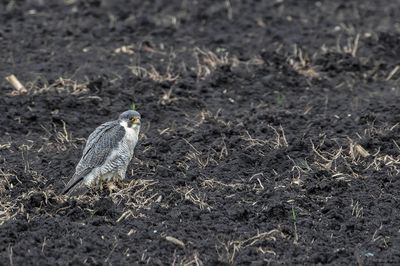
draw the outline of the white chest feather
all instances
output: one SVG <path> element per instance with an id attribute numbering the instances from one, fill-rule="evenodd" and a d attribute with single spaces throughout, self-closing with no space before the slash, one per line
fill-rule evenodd
<path id="1" fill-rule="evenodd" d="M 119 125 L 123 126 L 126 132 L 126 133 L 123 140 L 121 141 L 128 143 L 126 144 L 134 146 L 132 147 L 133 149 L 138 140 L 139 130 L 140 132 L 140 126 L 138 125 L 134 125 L 132 128 L 128 127 L 126 122 L 122 121 Z"/>

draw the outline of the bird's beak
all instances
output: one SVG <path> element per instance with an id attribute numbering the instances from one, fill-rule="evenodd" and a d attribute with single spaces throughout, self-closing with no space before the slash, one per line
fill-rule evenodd
<path id="1" fill-rule="evenodd" d="M 139 117 L 135 117 L 135 119 L 134 117 L 132 123 L 136 125 L 140 125 L 141 121 Z"/>

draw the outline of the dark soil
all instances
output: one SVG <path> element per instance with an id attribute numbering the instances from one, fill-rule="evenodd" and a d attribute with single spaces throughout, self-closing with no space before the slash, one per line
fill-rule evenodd
<path id="1" fill-rule="evenodd" d="M 168 265 L 245 265 L 288 264 L 377 265 L 400 264 L 400 218 L 399 203 L 400 181 L 400 69 L 400 1 L 317 1 L 106 1 L 58 1 L 27 0 L 23 1 L 2 1 L 0 5 L 0 194 L 0 265 L 126 265 L 131 264 Z M 140 140 L 128 172 L 130 180 L 78 197 L 59 196 L 60 192 L 73 173 L 87 136 L 101 123 L 115 118 L 133 105 L 144 116 Z M 13 73 L 28 88 L 28 93 L 18 93 L 3 78 Z"/>

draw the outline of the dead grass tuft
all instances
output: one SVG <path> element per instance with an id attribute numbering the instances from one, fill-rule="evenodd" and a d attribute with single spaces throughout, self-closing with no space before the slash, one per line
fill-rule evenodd
<path id="1" fill-rule="evenodd" d="M 196 70 L 196 74 L 198 79 L 202 79 L 209 75 L 216 69 L 221 66 L 230 65 L 236 68 L 239 64 L 237 58 L 230 58 L 228 52 L 215 53 L 209 50 L 196 47 L 194 50 L 194 55 L 196 59 L 197 65 Z"/>
<path id="2" fill-rule="evenodd" d="M 46 134 L 40 138 L 44 140 L 42 146 L 38 150 L 38 152 L 47 151 L 55 148 L 58 152 L 62 151 L 66 151 L 71 148 L 77 149 L 79 144 L 85 143 L 85 139 L 81 138 L 74 138 L 71 132 L 67 130 L 67 126 L 65 122 L 61 120 L 62 125 L 61 129 L 57 124 L 53 123 L 51 129 L 44 127 L 46 126 L 41 125 Z"/>
<path id="3" fill-rule="evenodd" d="M 19 213 L 21 209 L 15 202 L 11 201 L 4 201 L 4 199 L 3 198 L 0 202 L 0 209 L 1 207 L 0 214 L 0 225 L 1 225 L 8 221 L 13 219 Z"/>
<path id="4" fill-rule="evenodd" d="M 243 134 L 242 139 L 247 143 L 249 143 L 243 148 L 248 149 L 261 146 L 261 147 L 268 146 L 271 150 L 276 149 L 284 148 L 288 147 L 288 144 L 284 130 L 282 126 L 280 126 L 277 128 L 270 125 L 268 125 L 268 128 L 270 128 L 273 134 L 272 138 L 266 139 L 255 138 L 251 136 L 249 132 L 246 130 L 244 136 Z"/>
<path id="5" fill-rule="evenodd" d="M 59 93 L 68 93 L 72 95 L 80 95 L 88 92 L 89 90 L 87 86 L 88 82 L 79 83 L 79 82 L 71 79 L 67 79 L 61 77 L 57 79 L 51 84 L 46 83 L 42 85 L 38 85 L 38 81 L 30 82 L 28 82 L 26 86 L 28 92 L 32 94 L 38 94 L 51 91 Z"/>
<path id="6" fill-rule="evenodd" d="M 202 179 L 201 184 L 201 186 L 204 188 L 213 189 L 222 188 L 220 187 L 226 188 L 230 188 L 235 190 L 241 188 L 245 187 L 246 185 L 242 183 L 226 183 L 210 178 L 205 178 L 207 179 Z"/>
<path id="7" fill-rule="evenodd" d="M 211 211 L 212 208 L 206 201 L 205 195 L 201 194 L 200 192 L 189 186 L 183 186 L 176 188 L 173 190 L 183 197 L 183 199 L 192 203 L 197 206 L 202 210 L 205 209 L 209 211 Z"/>
<path id="8" fill-rule="evenodd" d="M 322 169 L 329 172 L 331 176 L 338 180 L 349 181 L 360 178 L 364 178 L 363 174 L 370 170 L 390 176 L 392 176 L 400 174 L 400 155 L 396 156 L 382 153 L 380 149 L 372 151 L 367 149 L 349 137 L 347 137 L 347 144 L 343 145 L 337 145 L 328 149 L 323 149 L 325 139 L 324 137 L 318 145 L 316 145 L 311 141 L 312 150 L 314 154 L 314 158 L 312 166 L 317 166 L 318 169 Z M 370 128 L 364 132 L 364 135 L 368 137 L 372 137 L 384 134 L 389 130 L 393 130 L 393 127 L 385 129 Z M 393 140 L 393 144 L 397 147 L 397 143 Z M 363 138 L 359 135 L 360 138 Z"/>
<path id="9" fill-rule="evenodd" d="M 363 208 L 359 202 L 360 201 L 354 201 L 352 198 L 351 203 L 351 205 L 350 206 L 352 210 L 352 215 L 356 217 L 357 218 L 361 218 L 363 215 Z"/>
<path id="10" fill-rule="evenodd" d="M 352 29 L 347 28 L 346 25 L 342 24 L 341 23 L 341 27 L 346 31 L 347 31 L 350 36 L 345 40 L 345 42 L 342 41 L 342 36 L 340 33 L 336 39 L 336 46 L 334 47 L 326 47 L 325 45 L 321 47 L 322 52 L 324 53 L 333 52 L 341 54 L 349 54 L 353 57 L 356 57 L 359 48 L 361 35 L 358 32 L 356 35 L 354 28 Z"/>
<path id="11" fill-rule="evenodd" d="M 257 234 L 251 237 L 247 238 L 243 238 L 238 240 L 225 241 L 217 240 L 221 244 L 216 246 L 216 250 L 218 255 L 219 260 L 230 264 L 234 264 L 236 258 L 240 251 L 247 248 L 253 248 L 257 252 L 264 254 L 270 254 L 274 256 L 276 255 L 276 252 L 269 246 L 273 246 L 273 244 L 267 245 L 272 242 L 272 243 L 276 241 L 278 237 L 283 238 L 285 237 L 283 233 L 279 230 L 275 229 L 268 232 L 262 232 L 264 233 L 257 232 Z"/>
<path id="12" fill-rule="evenodd" d="M 258 57 L 254 57 L 247 61 L 241 61 L 235 56 L 230 56 L 228 51 L 221 49 L 216 52 L 206 49 L 201 49 L 198 47 L 194 47 L 194 56 L 196 60 L 196 73 L 197 79 L 203 79 L 208 76 L 214 71 L 218 68 L 222 66 L 228 66 L 233 68 L 240 67 L 244 67 L 247 69 L 252 65 L 260 65 L 264 64 L 264 61 Z"/>
<path id="13" fill-rule="evenodd" d="M 175 249 L 173 256 L 173 260 L 171 264 L 171 265 L 176 266 L 202 266 L 204 265 L 200 257 L 199 253 L 196 251 L 192 252 L 194 253 L 190 255 L 186 255 L 182 257 L 181 257 L 176 254 L 176 250 Z"/>
<path id="14" fill-rule="evenodd" d="M 295 44 L 294 49 L 293 56 L 289 57 L 288 61 L 290 66 L 299 74 L 312 79 L 321 77 L 320 76 L 320 74 L 316 71 L 315 67 L 311 64 L 311 60 L 309 59 L 308 55 L 303 53 L 302 49 L 298 48 Z"/>
<path id="15" fill-rule="evenodd" d="M 264 61 L 259 57 L 254 57 L 246 61 L 240 60 L 235 56 L 231 56 L 228 51 L 220 48 L 213 51 L 206 48 L 201 48 L 197 47 L 191 48 L 181 47 L 177 49 L 171 47 L 168 53 L 163 43 L 153 44 L 141 43 L 136 45 L 132 44 L 122 46 L 114 50 L 114 54 L 123 54 L 129 56 L 135 64 L 128 66 L 134 76 L 141 78 L 149 79 L 159 83 L 167 81 L 172 82 L 178 80 L 182 77 L 187 75 L 196 76 L 198 81 L 204 79 L 211 74 L 217 69 L 223 66 L 228 66 L 232 68 L 236 68 L 240 67 L 250 71 L 252 66 L 264 65 Z M 158 64 L 163 61 L 165 66 L 157 69 L 153 66 Z M 184 58 L 184 60 L 178 61 L 178 58 Z"/>
<path id="16" fill-rule="evenodd" d="M 125 210 L 122 214 L 117 220 L 117 222 L 127 219 L 131 217 L 136 217 L 140 216 L 139 209 L 148 209 L 152 204 L 156 202 L 160 202 L 162 198 L 158 193 L 153 191 L 153 187 L 158 181 L 143 179 L 136 179 L 126 183 L 121 182 L 113 183 L 109 183 L 108 186 L 109 190 L 111 190 L 110 196 L 114 203 L 118 205 L 123 204 Z M 119 186 L 116 190 L 116 186 Z M 115 190 L 117 192 L 112 192 Z"/>
<path id="17" fill-rule="evenodd" d="M 153 65 L 148 66 L 150 67 L 132 66 L 127 67 L 131 70 L 132 74 L 140 78 L 149 79 L 154 81 L 158 83 L 169 81 L 169 82 L 177 80 L 179 78 L 179 74 L 176 74 L 172 73 L 171 69 L 167 68 L 167 70 L 163 73 L 155 68 Z"/>
<path id="18" fill-rule="evenodd" d="M 338 180 L 350 181 L 354 178 L 358 178 L 360 177 L 357 173 L 353 171 L 352 164 L 354 162 L 351 158 L 350 154 L 345 152 L 343 147 L 340 146 L 335 149 L 332 149 L 328 151 L 323 150 L 319 147 L 315 146 L 311 140 L 311 144 L 315 157 L 313 165 L 317 165 L 317 168 L 322 169 L 331 173 L 332 177 L 336 178 Z M 318 145 L 322 147 L 324 140 Z"/>

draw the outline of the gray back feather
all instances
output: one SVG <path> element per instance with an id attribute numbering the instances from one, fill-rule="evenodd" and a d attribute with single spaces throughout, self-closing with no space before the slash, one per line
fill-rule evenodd
<path id="1" fill-rule="evenodd" d="M 89 136 L 80 161 L 77 166 L 76 171 L 78 173 L 88 168 L 92 169 L 101 165 L 105 162 L 107 157 L 110 155 L 113 150 L 117 148 L 119 142 L 121 141 L 125 134 L 125 129 L 119 123 L 119 121 L 112 121 L 103 124 L 97 128 Z"/>

